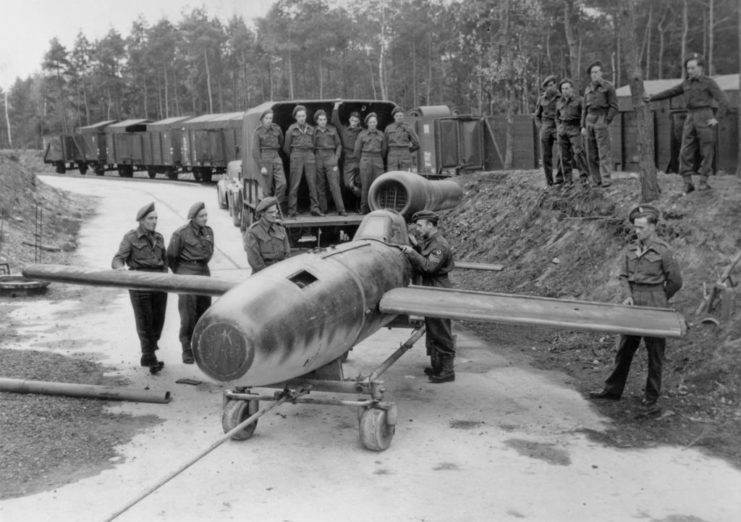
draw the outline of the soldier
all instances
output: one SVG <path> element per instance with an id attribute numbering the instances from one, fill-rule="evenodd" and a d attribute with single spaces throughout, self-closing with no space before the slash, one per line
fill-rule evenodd
<path id="1" fill-rule="evenodd" d="M 392 111 L 393 122 L 386 127 L 384 133 L 384 138 L 388 155 L 386 163 L 387 165 L 387 171 L 397 170 L 408 171 L 412 171 L 413 164 L 412 153 L 420 148 L 419 140 L 416 134 L 409 124 L 403 121 L 404 115 L 404 110 L 397 106 Z"/>
<path id="2" fill-rule="evenodd" d="M 630 305 L 667 308 L 669 299 L 682 287 L 682 279 L 678 265 L 668 244 L 656 236 L 656 227 L 660 212 L 653 206 L 638 206 L 630 212 L 629 219 L 635 228 L 637 242 L 629 246 L 624 255 L 619 277 L 625 286 L 628 295 L 623 304 Z M 597 399 L 619 400 L 623 392 L 630 368 L 633 356 L 640 344 L 641 336 L 621 335 L 613 370 L 601 391 L 591 392 L 589 397 Z M 650 411 L 654 411 L 660 392 L 666 338 L 644 337 L 648 358 L 648 374 L 642 403 Z"/>
<path id="3" fill-rule="evenodd" d="M 288 201 L 289 217 L 296 217 L 297 211 L 298 189 L 304 173 L 305 172 L 309 193 L 311 214 L 317 216 L 325 215 L 319 210 L 316 182 L 316 168 L 314 150 L 314 139 L 315 129 L 306 123 L 307 113 L 306 108 L 302 105 L 297 105 L 293 110 L 292 114 L 296 122 L 289 127 L 286 133 L 284 145 L 284 151 L 290 158 L 290 181 Z"/>
<path id="4" fill-rule="evenodd" d="M 155 231 L 158 218 L 153 202 L 139 209 L 136 215 L 138 227 L 125 234 L 112 261 L 112 268 L 118 270 L 126 270 L 126 265 L 131 270 L 167 273 L 167 263 L 164 237 Z M 155 354 L 164 324 L 167 300 L 166 292 L 131 290 L 129 291 L 142 353 L 140 363 L 142 367 L 149 367 L 151 373 L 156 375 L 164 366 L 164 362 L 158 361 Z"/>
<path id="5" fill-rule="evenodd" d="M 542 161 L 547 184 L 549 186 L 554 185 L 553 173 L 553 159 L 552 155 L 553 147 L 557 140 L 556 125 L 556 105 L 559 95 L 556 85 L 557 78 L 553 74 L 543 80 L 542 86 L 545 90 L 538 99 L 536 111 L 534 116 L 539 132 L 539 136 L 542 153 Z M 559 161 L 555 184 L 563 184 L 563 172 Z"/>
<path id="6" fill-rule="evenodd" d="M 290 245 L 287 232 L 280 222 L 280 212 L 277 199 L 273 197 L 267 197 L 260 201 L 256 208 L 256 214 L 261 218 L 244 233 L 244 248 L 246 252 L 248 261 L 254 274 L 265 268 L 290 256 Z"/>
<path id="7" fill-rule="evenodd" d="M 559 82 L 558 87 L 561 95 L 556 104 L 556 116 L 559 150 L 564 179 L 567 184 L 572 184 L 572 169 L 575 165 L 580 172 L 580 178 L 583 184 L 588 182 L 588 169 L 586 156 L 583 146 L 583 138 L 580 131 L 582 108 L 582 99 L 574 90 L 573 82 L 568 79 L 564 79 Z"/>
<path id="8" fill-rule="evenodd" d="M 698 54 L 692 54 L 685 61 L 686 80 L 676 86 L 656 94 L 643 96 L 646 102 L 661 100 L 684 94 L 687 111 L 687 116 L 683 125 L 680 153 L 680 172 L 684 181 L 684 193 L 687 194 L 695 190 L 692 180 L 696 154 L 699 148 L 702 159 L 699 171 L 700 179 L 698 187 L 700 191 L 710 189 L 707 181 L 712 170 L 715 151 L 717 121 L 724 117 L 728 104 L 727 97 L 712 78 L 704 75 L 704 58 Z M 713 99 L 719 104 L 717 117 L 713 114 L 712 103 Z"/>
<path id="9" fill-rule="evenodd" d="M 353 111 L 350 115 L 348 122 L 350 125 L 341 127 L 341 139 L 343 146 L 344 155 L 343 162 L 343 179 L 345 187 L 357 198 L 361 198 L 361 186 L 359 174 L 359 160 L 354 151 L 355 143 L 362 129 L 360 125 L 360 115 L 357 111 Z"/>
<path id="10" fill-rule="evenodd" d="M 377 129 L 378 118 L 376 114 L 372 112 L 366 116 L 365 121 L 368 128 L 360 133 L 356 141 L 354 151 L 354 155 L 359 158 L 359 168 L 361 184 L 361 199 L 360 208 L 361 214 L 367 214 L 369 211 L 368 199 L 369 187 L 376 178 L 384 172 L 383 157 L 386 152 L 385 142 L 383 133 Z"/>
<path id="11" fill-rule="evenodd" d="M 618 112 L 616 92 L 612 84 L 602 79 L 602 64 L 599 60 L 587 66 L 587 73 L 590 77 L 590 82 L 585 90 L 581 126 L 583 135 L 587 137 L 588 164 L 592 178 L 596 186 L 607 187 L 611 185 L 611 147 L 609 131 L 609 125 Z"/>
<path id="12" fill-rule="evenodd" d="M 284 136 L 279 126 L 273 123 L 273 111 L 269 109 L 262 113 L 260 119 L 261 123 L 256 129 L 253 136 L 253 157 L 260 171 L 260 183 L 264 197 L 275 196 L 281 205 L 285 202 L 286 180 L 282 160 L 279 153 L 284 143 Z"/>
<path id="13" fill-rule="evenodd" d="M 213 254 L 214 246 L 214 234 L 212 228 L 207 226 L 208 214 L 204 202 L 197 202 L 191 206 L 188 212 L 188 223 L 177 229 L 172 235 L 167 250 L 167 256 L 168 264 L 173 273 L 203 276 L 211 276 L 208 264 Z M 178 294 L 178 308 L 181 320 L 180 325 L 179 337 L 182 347 L 182 361 L 186 364 L 193 364 L 194 358 L 191 346 L 192 333 L 198 320 L 211 305 L 211 297 L 207 296 L 187 294 Z"/>
<path id="14" fill-rule="evenodd" d="M 338 161 L 342 151 L 342 145 L 339 135 L 334 126 L 327 124 L 327 116 L 324 110 L 319 109 L 314 116 L 317 126 L 315 130 L 315 149 L 317 169 L 317 186 L 319 205 L 322 214 L 327 212 L 327 186 L 328 184 L 338 215 L 347 216 L 342 198 L 340 183 L 340 176 Z"/>
<path id="15" fill-rule="evenodd" d="M 421 277 L 421 285 L 448 288 L 452 286 L 447 274 L 454 268 L 454 258 L 453 253 L 447 241 L 440 233 L 438 229 L 439 216 L 435 212 L 425 210 L 414 213 L 412 220 L 422 241 L 413 248 L 407 245 L 402 247 L 416 273 Z M 455 377 L 454 369 L 455 347 L 452 335 L 451 321 L 447 319 L 433 318 L 425 318 L 427 352 L 431 359 L 431 367 L 425 368 L 425 372 L 429 377 L 430 382 L 439 383 L 454 381 Z"/>

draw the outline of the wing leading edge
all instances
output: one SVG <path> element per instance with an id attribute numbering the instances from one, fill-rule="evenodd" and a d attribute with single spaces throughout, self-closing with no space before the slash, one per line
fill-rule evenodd
<path id="1" fill-rule="evenodd" d="M 42 264 L 35 264 L 25 267 L 22 272 L 25 277 L 36 280 L 74 284 L 127 288 L 137 290 L 146 290 L 214 296 L 220 296 L 236 285 L 236 283 L 202 276 L 171 274 L 163 272 L 156 272 L 117 270 L 109 270 L 91 271 L 64 265 Z"/>
<path id="2" fill-rule="evenodd" d="M 686 323 L 681 314 L 669 309 L 651 308 L 572 300 L 565 300 L 530 296 L 481 292 L 429 287 L 410 286 L 391 290 L 384 295 L 379 304 L 381 312 L 391 314 L 402 314 L 508 324 L 544 326 L 559 329 L 577 330 L 657 337 L 682 337 L 686 332 Z"/>

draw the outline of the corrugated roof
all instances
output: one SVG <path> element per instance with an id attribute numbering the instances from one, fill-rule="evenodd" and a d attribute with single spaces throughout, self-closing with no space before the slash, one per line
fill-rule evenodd
<path id="1" fill-rule="evenodd" d="M 90 125 L 84 126 L 79 128 L 79 131 L 88 130 L 92 130 L 101 128 L 112 124 L 116 122 L 118 120 L 107 120 L 99 122 Z"/>
<path id="2" fill-rule="evenodd" d="M 681 78 L 675 78 L 673 79 L 650 80 L 644 81 L 644 89 L 649 94 L 655 94 L 675 86 L 683 81 Z M 712 77 L 718 84 L 721 89 L 725 91 L 730 91 L 739 90 L 739 74 L 730 74 L 728 75 L 717 75 Z M 616 93 L 618 97 L 630 97 L 630 85 L 624 85 L 617 89 Z"/>

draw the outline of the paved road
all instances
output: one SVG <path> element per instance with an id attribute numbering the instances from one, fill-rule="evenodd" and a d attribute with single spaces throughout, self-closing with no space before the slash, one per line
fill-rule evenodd
<path id="1" fill-rule="evenodd" d="M 588 440 L 580 430 L 604 430 L 608 423 L 571 387 L 564 375 L 536 370 L 458 329 L 459 357 L 455 384 L 429 385 L 420 372 L 425 363 L 422 342 L 386 374 L 388 397 L 399 402 L 399 425 L 391 448 L 382 454 L 366 451 L 358 442 L 356 413 L 345 408 L 285 405 L 261 419 L 253 440 L 227 443 L 118 518 L 127 521 L 155 520 L 368 521 L 501 521 L 514 520 L 561 521 L 741 521 L 741 472 L 719 459 L 709 458 L 692 449 L 665 447 L 637 451 L 614 449 Z M 28 321 L 26 332 L 29 347 L 45 336 L 54 336 L 68 353 L 87 354 L 115 368 L 114 374 L 130 379 L 131 386 L 173 391 L 171 405 L 113 404 L 110 410 L 135 415 L 157 415 L 163 422 L 138 434 L 130 443 L 118 448 L 120 459 L 99 474 L 52 491 L 0 503 L 0 520 L 104 520 L 163 476 L 221 437 L 221 384 L 206 382 L 199 386 L 174 384 L 180 376 L 208 380 L 194 367 L 180 364 L 175 299 L 170 299 L 161 357 L 168 363 L 161 376 L 153 377 L 138 368 L 137 342 L 127 292 L 115 290 L 102 306 L 86 307 L 84 303 L 39 301 L 14 312 Z M 183 221 L 188 207 L 196 200 L 206 200 L 219 249 L 212 264 L 215 275 L 237 279 L 247 276 L 239 233 L 230 223 L 226 212 L 215 208 L 215 188 L 189 184 L 136 182 L 110 179 L 46 177 L 48 184 L 99 197 L 98 214 L 83 227 L 78 262 L 93 267 L 107 267 L 123 233 L 134 224 L 135 209 L 152 200 L 157 201 L 161 229 L 166 236 Z M 381 331 L 354 350 L 344 372 L 350 377 L 375 365 L 403 341 L 408 331 Z M 45 326 L 52 317 L 59 327 L 52 335 Z"/>

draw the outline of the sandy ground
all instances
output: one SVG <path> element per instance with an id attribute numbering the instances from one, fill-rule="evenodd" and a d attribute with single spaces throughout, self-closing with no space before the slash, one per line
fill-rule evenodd
<path id="1" fill-rule="evenodd" d="M 426 362 L 422 343 L 386 373 L 387 397 L 399 403 L 399 424 L 391 447 L 383 453 L 367 452 L 359 443 L 354 409 L 286 404 L 262 418 L 251 441 L 228 442 L 124 514 L 118 520 L 243 520 L 288 521 L 340 520 L 469 521 L 473 520 L 620 521 L 633 519 L 677 521 L 741 521 L 741 472 L 719 459 L 707 457 L 692 449 L 659 446 L 648 450 L 620 450 L 589 441 L 581 430 L 605 430 L 608 422 L 573 389 L 565 375 L 535 370 L 518 356 L 457 329 L 459 350 L 456 383 L 429 385 L 420 371 Z M 0 520 L 105 520 L 152 484 L 221 437 L 221 384 L 211 383 L 195 367 L 179 364 L 177 300 L 171 295 L 160 357 L 168 366 L 155 378 L 138 367 L 138 346 L 127 292 L 105 289 L 107 299 L 86 307 L 86 303 L 35 301 L 12 312 L 28 322 L 19 348 L 45 346 L 62 353 L 86 354 L 115 369 L 114 375 L 128 379 L 133 387 L 172 391 L 174 399 L 169 405 L 129 403 L 111 404 L 111 412 L 158 416 L 162 422 L 137 434 L 99 474 L 51 491 L 0 502 Z M 205 200 L 219 248 L 212 263 L 213 275 L 237 280 L 247 274 L 238 230 L 230 224 L 227 212 L 216 208 L 214 186 L 128 180 L 45 177 L 51 185 L 100 197 L 99 214 L 82 228 L 77 261 L 84 266 L 107 268 L 122 235 L 133 226 L 135 210 L 152 199 L 158 203 L 159 227 L 167 241 L 194 201 Z M 354 349 L 344 371 L 348 377 L 374 366 L 403 341 L 409 332 L 384 330 Z M 174 383 L 181 376 L 204 380 L 198 387 Z"/>

